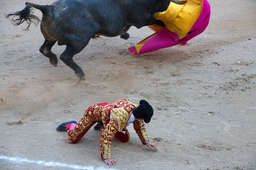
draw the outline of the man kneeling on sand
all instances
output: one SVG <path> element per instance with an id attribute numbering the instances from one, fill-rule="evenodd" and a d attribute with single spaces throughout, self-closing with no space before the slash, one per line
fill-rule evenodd
<path id="1" fill-rule="evenodd" d="M 115 137 L 122 142 L 127 142 L 130 136 L 127 127 L 129 124 L 133 123 L 133 126 L 141 141 L 144 146 L 153 151 L 157 151 L 157 148 L 150 142 L 145 130 L 144 123 L 149 123 L 153 115 L 153 109 L 151 105 L 145 100 L 140 100 L 138 105 L 133 103 L 126 99 L 122 99 L 112 103 L 101 103 L 95 104 L 87 108 L 83 116 L 78 123 L 75 121 L 64 122 L 57 127 L 57 131 L 67 131 L 69 143 L 77 143 L 93 125 L 97 122 L 102 122 L 103 126 L 102 129 L 102 133 L 100 137 L 100 151 L 102 160 L 109 166 L 114 165 L 116 161 L 111 158 L 111 149 L 112 139 Z"/>

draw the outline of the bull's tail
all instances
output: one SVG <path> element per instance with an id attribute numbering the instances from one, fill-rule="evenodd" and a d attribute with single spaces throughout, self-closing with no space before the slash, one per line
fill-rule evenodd
<path id="1" fill-rule="evenodd" d="M 19 25 L 26 21 L 26 22 L 28 25 L 25 30 L 28 30 L 31 24 L 31 23 L 38 24 L 40 21 L 40 19 L 36 16 L 31 13 L 31 7 L 33 7 L 40 10 L 43 14 L 46 14 L 48 10 L 49 5 L 40 5 L 32 3 L 30 3 L 26 2 L 25 5 L 26 5 L 25 8 L 20 11 L 18 11 L 14 13 L 9 14 L 5 17 L 10 18 L 10 19 L 14 25 Z"/>

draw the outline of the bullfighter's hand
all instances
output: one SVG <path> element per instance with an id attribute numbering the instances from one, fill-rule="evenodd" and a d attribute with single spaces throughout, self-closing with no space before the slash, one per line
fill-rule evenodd
<path id="1" fill-rule="evenodd" d="M 105 159 L 104 162 L 109 166 L 113 166 L 116 162 L 116 161 L 110 158 L 109 159 Z"/>
<path id="2" fill-rule="evenodd" d="M 146 145 L 145 143 L 146 148 L 152 151 L 157 152 L 158 151 L 157 147 L 150 142 L 151 141 L 146 141 Z"/>

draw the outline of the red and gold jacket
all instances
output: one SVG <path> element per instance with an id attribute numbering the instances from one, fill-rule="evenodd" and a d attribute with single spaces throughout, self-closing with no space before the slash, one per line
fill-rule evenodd
<path id="1" fill-rule="evenodd" d="M 100 147 L 101 157 L 103 160 L 111 157 L 111 148 L 112 140 L 116 133 L 119 132 L 128 132 L 128 130 L 126 129 L 128 121 L 132 115 L 132 111 L 138 106 L 126 99 L 122 99 L 110 104 L 108 104 L 104 106 L 101 112 L 101 119 L 104 125 L 104 129 L 101 135 L 100 140 Z M 144 125 L 144 121 L 142 120 L 135 119 L 133 122 L 133 126 L 140 139 L 143 144 L 145 144 L 148 139 Z"/>

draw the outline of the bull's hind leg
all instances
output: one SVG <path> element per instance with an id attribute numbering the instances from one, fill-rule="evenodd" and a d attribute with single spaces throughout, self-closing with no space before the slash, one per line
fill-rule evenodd
<path id="1" fill-rule="evenodd" d="M 63 33 L 63 44 L 66 44 L 66 48 L 64 52 L 60 55 L 60 59 L 68 66 L 73 70 L 80 80 L 84 80 L 84 73 L 80 66 L 76 64 L 73 60 L 73 56 L 78 53 L 88 44 L 90 39 L 98 32 L 99 32 L 100 27 L 98 23 L 93 20 L 89 17 L 83 17 L 85 16 L 91 16 L 91 14 L 85 11 L 80 13 L 82 17 L 79 17 L 79 16 L 74 19 L 73 17 L 68 18 L 65 22 L 65 26 L 68 24 L 70 27 L 67 29 L 71 31 L 67 33 Z"/>
<path id="2" fill-rule="evenodd" d="M 129 30 L 130 26 L 125 26 L 127 27 L 123 28 L 123 33 L 121 33 L 120 38 L 127 40 L 130 36 L 129 33 L 126 32 Z"/>
<path id="3" fill-rule="evenodd" d="M 79 48 L 75 48 L 69 45 L 67 45 L 65 51 L 61 54 L 60 59 L 67 65 L 72 69 L 73 69 L 76 75 L 77 75 L 80 80 L 84 80 L 84 73 L 83 71 L 80 67 L 80 66 L 76 64 L 73 60 L 73 56 L 81 51 L 87 44 L 83 45 L 83 46 Z"/>
<path id="4" fill-rule="evenodd" d="M 47 57 L 48 57 L 51 64 L 56 67 L 58 62 L 58 60 L 56 56 L 51 50 L 52 46 L 57 42 L 55 41 L 51 41 L 45 40 L 45 41 L 41 47 L 40 48 L 40 52 Z"/>

